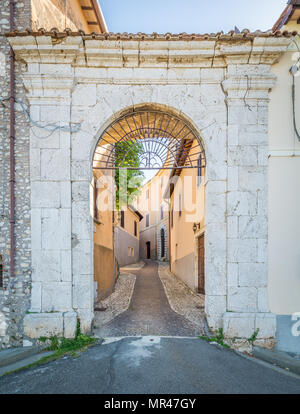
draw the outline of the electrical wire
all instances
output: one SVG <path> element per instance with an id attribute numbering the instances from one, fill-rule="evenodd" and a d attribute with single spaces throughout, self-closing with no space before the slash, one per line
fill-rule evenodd
<path id="1" fill-rule="evenodd" d="M 74 127 L 71 126 L 71 122 L 68 126 L 64 126 L 53 124 L 42 125 L 35 121 L 34 121 L 25 107 L 24 103 L 20 100 L 16 98 L 15 99 L 15 103 L 17 103 L 21 106 L 22 110 L 31 124 L 38 128 L 43 129 L 44 129 L 51 132 L 51 134 L 46 137 L 37 137 L 42 139 L 44 138 L 48 138 L 53 133 L 58 130 L 62 130 L 60 131 L 75 133 L 80 131 L 81 129 L 81 123 L 74 123 Z M 8 101 L 11 98 L 0 98 L 0 102 Z"/>
<path id="2" fill-rule="evenodd" d="M 299 141 L 300 141 L 300 134 L 297 127 L 296 114 L 296 88 L 295 81 L 296 73 L 298 73 L 299 69 L 298 67 L 294 73 L 292 70 L 293 67 L 295 66 L 297 67 L 300 61 L 300 55 L 297 62 L 290 70 L 293 80 L 292 89 L 292 96 L 293 116 L 293 124 L 295 133 Z M 299 56 L 300 54 L 300 49 L 298 43 L 293 38 L 293 42 L 296 46 L 298 50 Z M 297 35 L 300 39 L 300 35 L 298 34 Z"/>
<path id="3" fill-rule="evenodd" d="M 300 141 L 300 135 L 297 127 L 296 116 L 296 94 L 295 81 L 295 77 L 296 76 L 292 75 L 293 79 L 292 92 L 293 112 L 293 120 L 294 130 L 299 141 Z"/>

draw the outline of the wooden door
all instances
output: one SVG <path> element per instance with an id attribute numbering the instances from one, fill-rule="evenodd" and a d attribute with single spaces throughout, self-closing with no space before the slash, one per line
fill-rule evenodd
<path id="1" fill-rule="evenodd" d="M 205 294 L 205 259 L 204 234 L 199 237 L 198 238 L 198 292 L 202 294 Z"/>

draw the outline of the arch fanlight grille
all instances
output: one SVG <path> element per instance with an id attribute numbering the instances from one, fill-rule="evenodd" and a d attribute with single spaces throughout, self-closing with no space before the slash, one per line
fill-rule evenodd
<path id="1" fill-rule="evenodd" d="M 161 169 L 170 169 L 199 168 L 199 159 L 202 167 L 205 167 L 205 152 L 200 140 L 192 129 L 185 121 L 178 117 L 163 112 L 152 110 L 139 110 L 126 115 L 113 122 L 103 133 L 96 148 L 93 161 L 93 169 L 114 169 L 118 168 L 137 169 L 136 157 L 133 156 L 138 154 L 138 169 L 142 170 Z"/>

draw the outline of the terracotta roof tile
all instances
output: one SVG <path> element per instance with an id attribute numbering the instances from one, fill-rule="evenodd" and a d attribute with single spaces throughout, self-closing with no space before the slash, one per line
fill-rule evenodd
<path id="1" fill-rule="evenodd" d="M 294 37 L 298 32 L 278 31 L 269 31 L 263 32 L 259 30 L 252 32 L 245 28 L 241 33 L 237 33 L 233 30 L 226 33 L 221 32 L 206 34 L 192 34 L 182 33 L 176 34 L 170 33 L 162 34 L 154 33 L 150 34 L 140 33 L 101 33 L 103 34 L 95 33 L 86 34 L 84 31 L 73 32 L 67 27 L 63 32 L 59 32 L 57 28 L 53 28 L 49 32 L 42 28 L 37 31 L 33 31 L 27 28 L 25 31 L 20 31 L 16 30 L 6 34 L 7 37 L 26 36 L 50 36 L 56 38 L 61 38 L 69 36 L 81 36 L 86 40 L 90 39 L 109 40 L 124 40 L 151 41 L 155 40 L 190 41 L 214 40 L 219 39 L 230 40 L 235 39 L 239 40 L 244 39 L 251 39 L 255 37 Z"/>

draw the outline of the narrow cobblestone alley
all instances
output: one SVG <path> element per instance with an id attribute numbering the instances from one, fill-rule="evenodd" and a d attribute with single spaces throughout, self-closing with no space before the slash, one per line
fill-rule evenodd
<path id="1" fill-rule="evenodd" d="M 150 335 L 171 336 L 193 337 L 204 334 L 204 318 L 197 325 L 183 316 L 173 311 L 170 305 L 158 273 L 158 263 L 148 261 L 143 268 L 137 271 L 129 271 L 137 276 L 134 289 L 130 304 L 128 309 L 108 323 L 98 327 L 95 332 L 96 336 L 103 337 L 138 336 Z"/>

